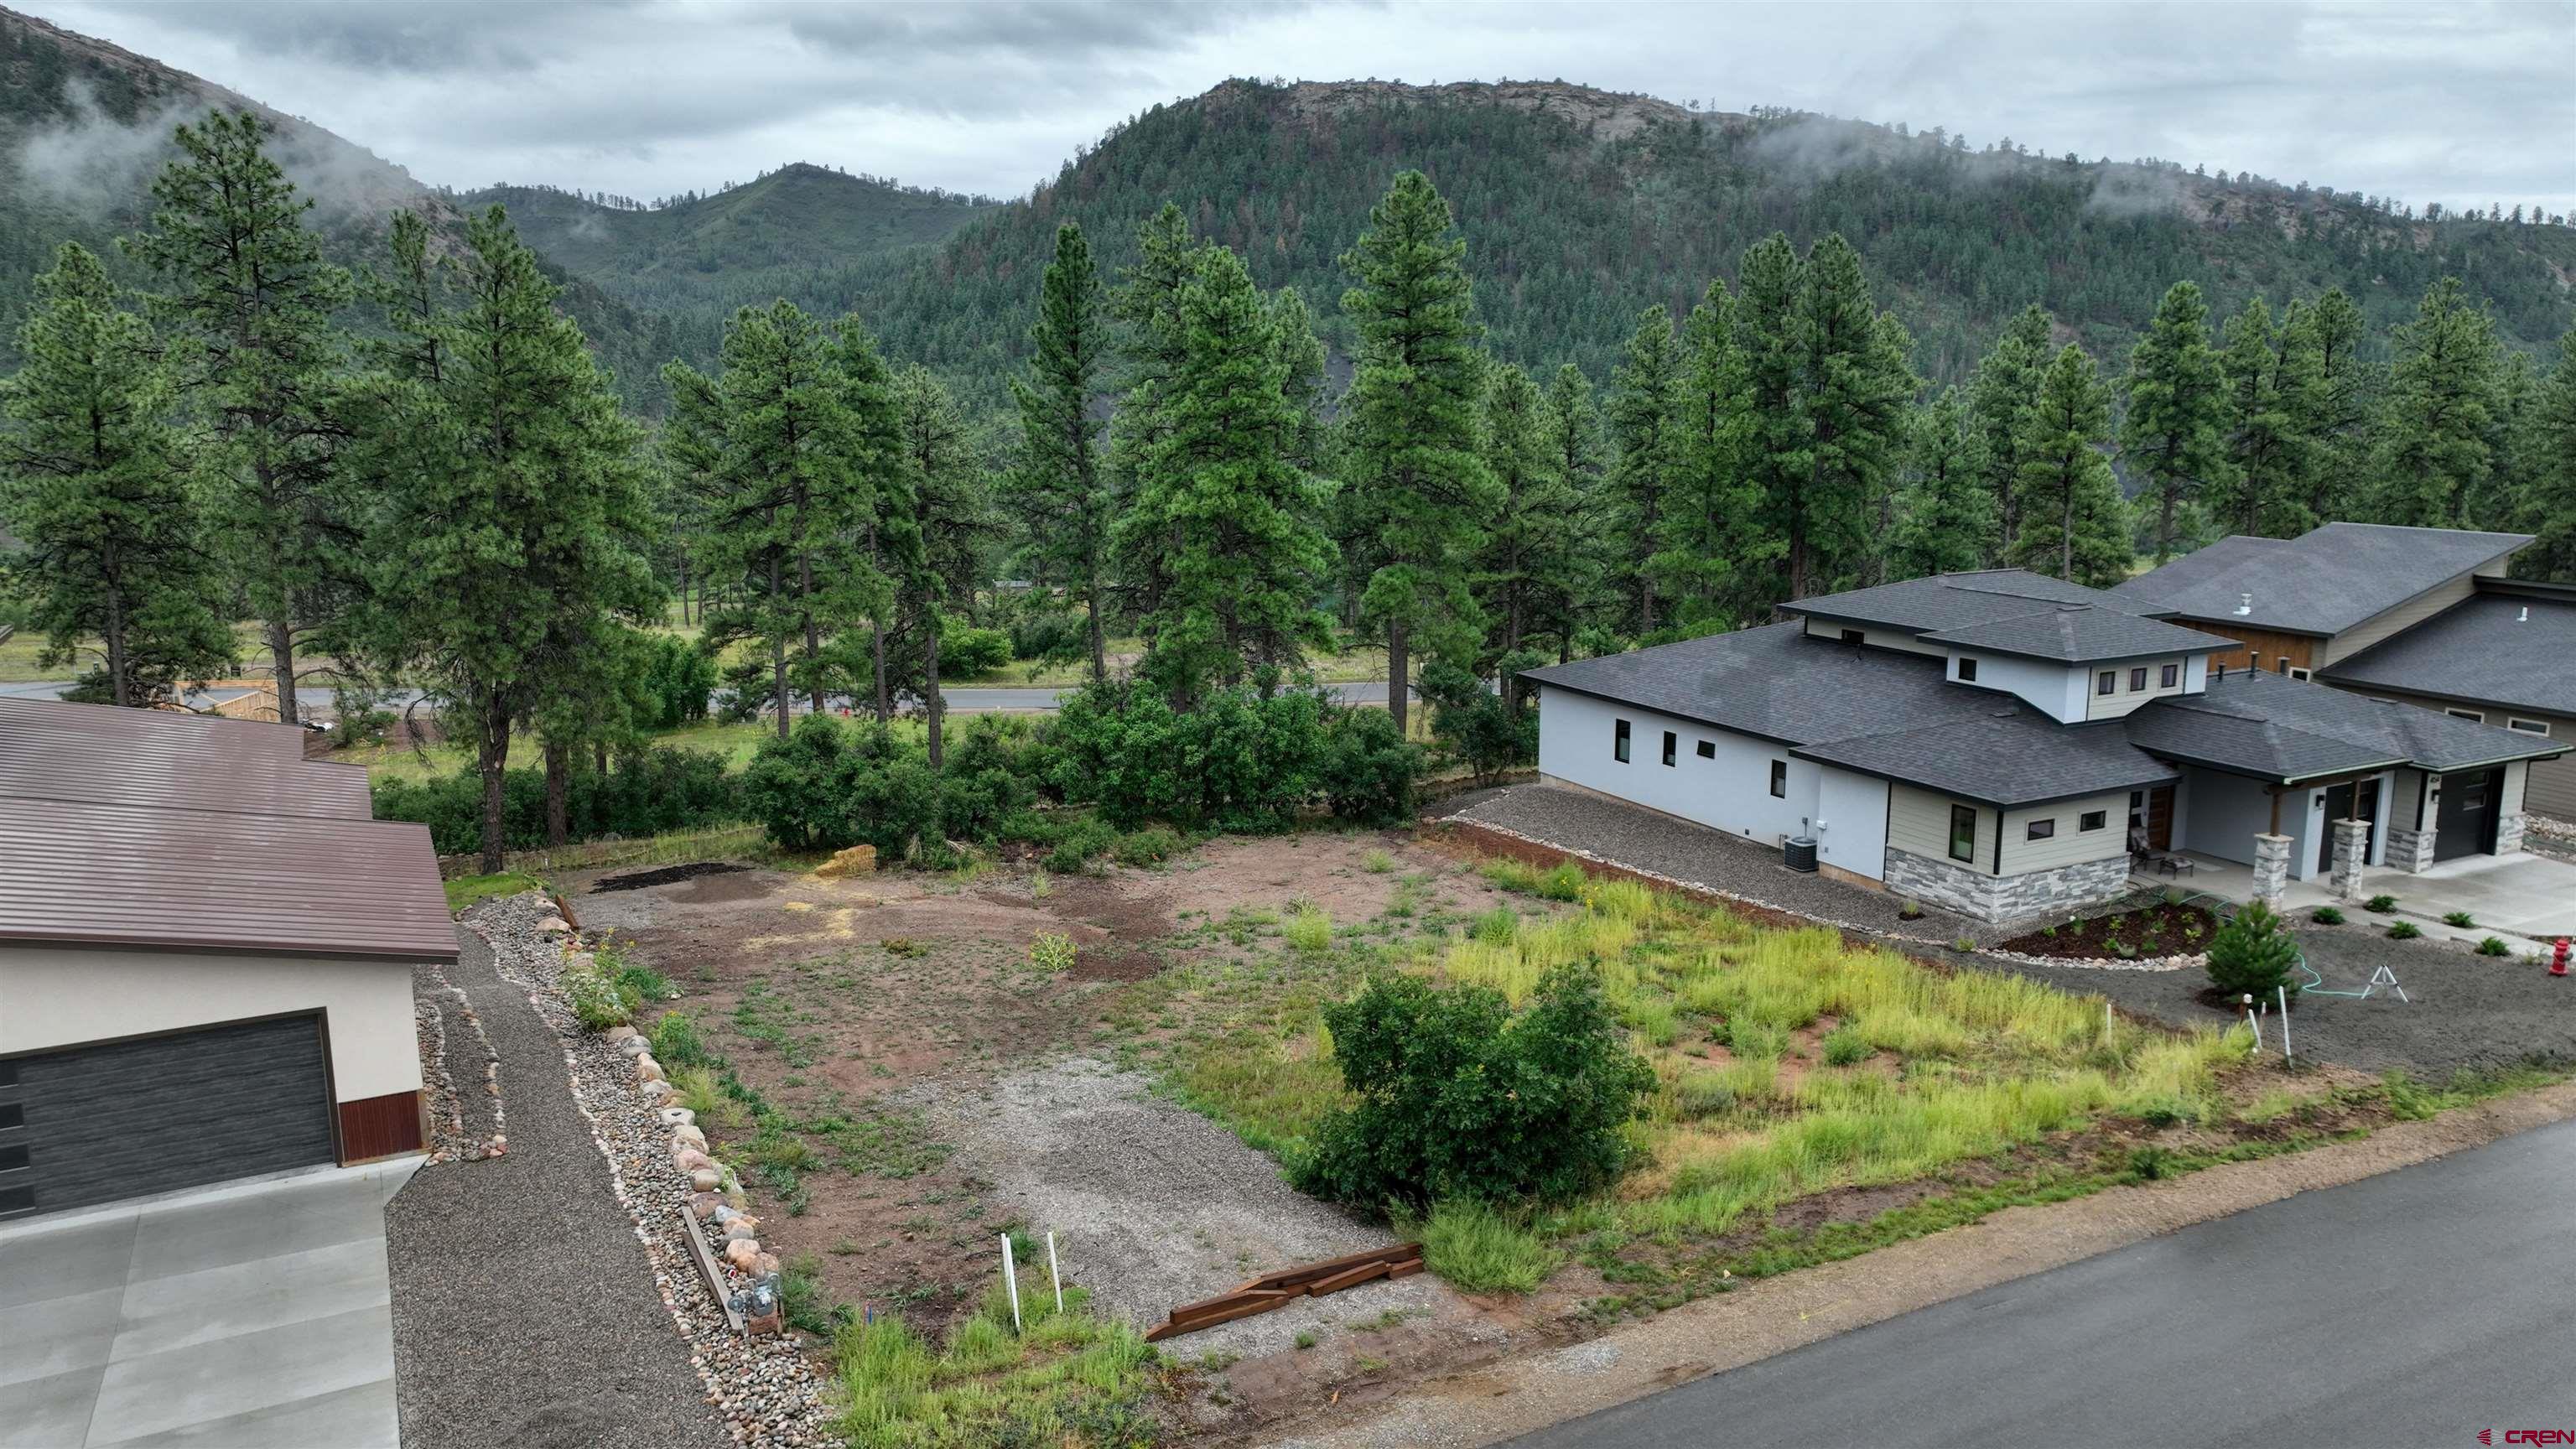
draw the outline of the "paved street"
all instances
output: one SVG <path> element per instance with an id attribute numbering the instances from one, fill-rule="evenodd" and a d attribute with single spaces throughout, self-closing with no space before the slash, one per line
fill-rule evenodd
<path id="1" fill-rule="evenodd" d="M 943 691 L 951 713 L 1048 711 L 1057 708 L 1060 697 L 1072 691 L 1050 687 L 1020 686 L 950 686 Z M 1383 703 L 1388 695 L 1386 681 L 1344 683 L 1327 686 L 1336 697 L 1351 703 Z M 0 682 L 0 696 L 55 698 L 71 686 L 65 681 Z M 334 700 L 330 689 L 303 688 L 296 692 L 301 706 L 328 712 Z M 219 703 L 247 692 L 237 687 L 206 690 L 190 697 L 189 703 L 203 707 Z M 390 691 L 384 707 L 399 710 L 418 696 L 412 690 Z"/>
<path id="2" fill-rule="evenodd" d="M 2483 1429 L 2504 1445 L 2511 1428 L 2576 1430 L 2576 1123 L 2563 1123 L 2382 1177 L 2297 1197 L 1891 1320 L 1514 1441 L 1543 1449 L 1700 1449 L 1706 1445 L 2032 1446 L 2472 1446 Z"/>

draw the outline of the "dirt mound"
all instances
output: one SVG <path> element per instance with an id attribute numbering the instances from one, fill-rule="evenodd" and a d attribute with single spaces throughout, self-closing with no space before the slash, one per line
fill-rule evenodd
<path id="1" fill-rule="evenodd" d="M 727 862 L 699 861 L 672 866 L 608 876 L 593 883 L 588 890 L 590 894 L 642 889 L 687 881 L 701 876 L 747 872 L 751 867 Z"/>

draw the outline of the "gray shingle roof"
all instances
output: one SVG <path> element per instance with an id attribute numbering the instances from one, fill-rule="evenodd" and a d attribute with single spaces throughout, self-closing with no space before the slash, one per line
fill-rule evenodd
<path id="1" fill-rule="evenodd" d="M 2272 779 L 2297 780 L 2410 763 L 2436 772 L 2565 752 L 2568 744 L 2455 718 L 2416 706 L 2388 703 L 2322 685 L 2258 671 L 2239 671 L 2211 680 L 2206 694 L 2159 699 L 2128 715 L 2125 730 L 2130 742 L 2157 754 Z"/>
<path id="2" fill-rule="evenodd" d="M 2321 672 L 2326 677 L 2345 684 L 2415 692 L 2440 697 L 2513 706 L 2576 717 L 2576 601 L 2484 593 Z"/>
<path id="3" fill-rule="evenodd" d="M 1923 642 L 2072 663 L 2221 650 L 2233 648 L 2238 641 L 2093 604 L 2059 604 L 2021 614 L 1919 635 Z"/>
<path id="4" fill-rule="evenodd" d="M 1852 647 L 1803 637 L 1801 623 L 1789 622 L 1533 670 L 1522 678 L 1604 697 L 1794 745 L 1895 731 L 1993 706 L 1996 693 L 1945 682 L 1943 659 Z"/>
<path id="5" fill-rule="evenodd" d="M 2337 522 L 2327 524 L 2289 541 L 2230 538 L 2119 585 L 2110 592 L 2139 606 L 2195 618 L 2320 635 L 2334 635 L 2531 542 L 2531 536 Z M 2250 594 L 2250 613 L 2236 613 Z"/>
<path id="6" fill-rule="evenodd" d="M 2016 569 L 1940 575 L 1794 601 L 1781 606 L 1783 612 L 1886 625 L 1914 632 L 1954 629 L 2033 613 L 2054 604 L 2086 604 L 2143 615 L 2154 611 L 2110 593 Z"/>
<path id="7" fill-rule="evenodd" d="M 2177 771 L 2133 745 L 2115 725 L 2064 725 L 2008 699 L 1988 695 L 1989 711 L 1906 730 L 1795 748 L 1792 755 L 1920 785 L 1987 804 L 2010 807 L 2128 789 L 2178 779 Z"/>

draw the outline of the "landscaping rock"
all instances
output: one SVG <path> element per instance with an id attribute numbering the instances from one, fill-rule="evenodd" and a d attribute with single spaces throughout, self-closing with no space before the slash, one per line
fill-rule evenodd
<path id="1" fill-rule="evenodd" d="M 639 1081 L 666 1081 L 665 1073 L 657 1060 L 647 1054 L 633 1058 L 636 1076 Z"/>
<path id="2" fill-rule="evenodd" d="M 684 1172 L 693 1172 L 701 1168 L 712 1169 L 715 1165 L 712 1159 L 704 1152 L 695 1147 L 684 1144 L 677 1144 L 671 1154 L 674 1165 Z"/>
<path id="3" fill-rule="evenodd" d="M 604 1039 L 612 1043 L 622 1043 L 629 1040 L 639 1039 L 640 1035 L 633 1026 L 621 1024 L 610 1028 L 603 1034 Z"/>
<path id="4" fill-rule="evenodd" d="M 756 1240 L 747 1238 L 728 1240 L 722 1252 L 723 1259 L 730 1265 L 749 1273 L 763 1255 Z"/>
<path id="5" fill-rule="evenodd" d="M 629 1027 L 614 1028 L 628 1033 L 624 1038 L 611 1037 L 622 1051 L 631 1056 L 640 1056 L 650 1053 L 651 1042 Z"/>
<path id="6" fill-rule="evenodd" d="M 559 917 L 550 916 L 539 921 L 534 928 L 539 934 L 549 936 L 560 936 L 569 934 L 571 930 L 570 924 Z"/>
<path id="7" fill-rule="evenodd" d="M 713 1192 L 694 1192 L 689 1199 L 689 1208 L 693 1215 L 701 1221 L 709 1220 L 722 1209 L 722 1202 Z"/>
<path id="8" fill-rule="evenodd" d="M 701 1130 L 692 1125 L 683 1124 L 673 1129 L 673 1140 L 675 1145 L 683 1145 L 694 1149 L 702 1153 L 708 1150 L 707 1139 Z"/>
<path id="9" fill-rule="evenodd" d="M 648 1103 L 657 1104 L 667 1102 L 675 1093 L 675 1089 L 665 1080 L 645 1080 L 639 1087 L 639 1093 Z"/>
<path id="10" fill-rule="evenodd" d="M 693 1170 L 689 1174 L 689 1181 L 694 1191 L 705 1193 L 713 1193 L 722 1185 L 721 1175 L 710 1167 Z"/>
<path id="11" fill-rule="evenodd" d="M 696 1116 L 691 1109 L 677 1107 L 667 1107 L 659 1109 L 659 1120 L 666 1126 L 675 1127 L 694 1125 Z"/>

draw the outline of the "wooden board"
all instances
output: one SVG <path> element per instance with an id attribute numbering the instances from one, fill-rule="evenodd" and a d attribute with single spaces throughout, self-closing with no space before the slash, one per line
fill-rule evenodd
<path id="1" fill-rule="evenodd" d="M 730 1294 L 722 1271 L 716 1261 L 695 1215 L 684 1207 L 678 1210 L 687 1235 L 690 1252 L 711 1299 L 725 1316 L 730 1327 L 739 1332 L 745 1331 L 746 1320 L 730 1303 Z"/>
<path id="2" fill-rule="evenodd" d="M 1166 1319 L 1143 1335 L 1150 1342 L 1275 1310 L 1301 1297 L 1320 1296 L 1382 1278 L 1400 1278 L 1422 1271 L 1421 1244 L 1398 1244 L 1301 1265 L 1258 1277 L 1230 1292 L 1172 1308 Z"/>
<path id="3" fill-rule="evenodd" d="M 1245 1290 L 1298 1286 L 1328 1278 L 1348 1269 L 1372 1262 L 1391 1262 L 1420 1257 L 1422 1250 L 1420 1244 L 1398 1244 L 1306 1264 L 1257 1277 L 1241 1286 Z"/>
<path id="4" fill-rule="evenodd" d="M 1359 1265 L 1313 1284 L 1309 1290 L 1313 1296 L 1322 1296 L 1387 1275 L 1393 1265 L 1383 1261 Z"/>

